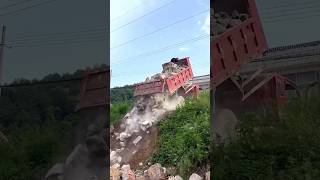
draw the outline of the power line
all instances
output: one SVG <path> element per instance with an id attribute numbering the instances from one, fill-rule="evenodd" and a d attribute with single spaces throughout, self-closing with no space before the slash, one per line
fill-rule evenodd
<path id="1" fill-rule="evenodd" d="M 147 13 L 132 20 L 110 31 L 110 33 L 112 33 L 121 29 L 141 19 L 158 11 L 170 5 L 176 1 L 177 0 L 173 0 L 169 2 L 151 11 L 147 12 Z"/>
<path id="2" fill-rule="evenodd" d="M 316 0 L 314 1 L 306 2 L 291 4 L 293 3 L 279 5 L 270 7 L 263 8 L 262 11 L 272 10 L 280 8 L 284 8 L 288 7 L 302 4 L 302 5 L 314 3 L 318 3 L 320 1 Z"/>
<path id="3" fill-rule="evenodd" d="M 266 19 L 267 20 L 262 22 L 267 23 L 281 22 L 286 21 L 294 21 L 304 19 L 311 17 L 316 17 L 320 16 L 320 14 L 318 14 L 320 13 L 312 14 L 304 16 L 292 17 L 283 17 L 282 19 L 280 15 L 279 18 L 274 18 L 270 20 Z M 262 20 L 264 20 L 263 18 Z"/>
<path id="4" fill-rule="evenodd" d="M 110 22 L 113 22 L 121 18 L 122 17 L 127 16 L 127 14 L 134 10 L 135 10 L 141 6 L 142 5 L 144 4 L 142 3 L 139 4 L 132 8 L 128 10 L 120 15 L 116 17 L 111 19 Z"/>
<path id="5" fill-rule="evenodd" d="M 279 13 L 277 14 L 278 13 L 274 13 L 278 15 L 273 16 L 264 16 L 267 18 L 281 17 L 285 16 L 296 15 L 302 15 L 300 14 L 304 12 L 296 12 L 299 11 L 303 10 L 304 11 L 308 9 L 313 9 L 318 12 L 319 10 L 320 9 L 316 9 L 314 8 L 318 8 L 320 7 L 320 3 L 318 6 L 312 6 L 298 9 L 290 12 L 291 11 L 279 11 Z M 305 11 L 308 13 L 312 12 L 314 11 L 307 10 L 309 11 Z"/>
<path id="6" fill-rule="evenodd" d="M 37 7 L 51 3 L 55 1 L 58 1 L 56 0 L 47 0 L 49 1 L 45 1 L 40 3 L 34 4 L 30 6 L 25 7 L 12 11 L 1 14 L 0 15 L 1 16 L 5 16 L 17 13 L 33 8 Z"/>
<path id="7" fill-rule="evenodd" d="M 85 31 L 71 32 L 65 33 L 67 32 L 59 33 L 55 33 L 45 34 L 41 35 L 25 36 L 25 38 L 8 41 L 9 44 L 12 45 L 22 44 L 25 42 L 35 41 L 39 43 L 39 42 L 46 41 L 44 42 L 51 41 L 63 41 L 73 39 L 72 37 L 76 37 L 74 38 L 79 39 L 77 36 L 89 35 L 92 34 L 92 36 L 86 37 L 80 37 L 82 40 L 82 38 L 86 38 L 95 37 L 102 33 L 106 35 L 108 34 L 101 30 L 105 30 L 104 28 L 102 29 L 90 30 Z M 116 47 L 114 47 L 110 49 L 114 49 L 122 46 L 129 43 L 153 34 L 160 31 L 168 28 L 176 24 L 183 22 L 192 18 L 199 15 L 209 11 L 210 10 L 205 10 L 191 16 L 181 19 L 175 22 L 165 26 L 159 28 L 153 31 L 138 37 L 134 38 L 130 40 L 115 46 Z M 54 39 L 50 39 L 54 37 L 52 37 L 51 37 L 47 35 L 52 35 L 55 37 L 58 36 L 58 37 Z M 28 37 L 38 37 L 36 38 L 26 38 Z M 65 36 L 68 35 L 68 37 L 59 37 L 61 36 Z M 69 35 L 69 34 L 73 34 L 74 35 Z M 102 31 L 100 32 L 97 31 Z M 86 33 L 84 34 L 81 33 Z"/>
<path id="8" fill-rule="evenodd" d="M 99 38 L 84 40 L 75 40 L 67 42 L 65 41 L 55 42 L 51 43 L 35 44 L 23 44 L 11 46 L 14 48 L 20 48 L 25 47 L 23 48 L 32 47 L 43 47 L 47 46 L 64 45 L 75 44 L 88 43 L 92 43 L 103 42 L 107 44 L 107 41 L 108 37 L 103 37 Z"/>
<path id="9" fill-rule="evenodd" d="M 113 65 L 118 65 L 123 63 L 124 62 L 128 60 L 133 59 L 140 57 L 144 57 L 152 55 L 166 51 L 180 46 L 185 44 L 197 42 L 198 41 L 209 37 L 209 35 L 205 34 L 207 35 L 203 35 L 199 36 L 189 39 L 188 39 L 184 41 L 169 45 L 155 50 L 150 51 L 136 55 L 131 57 L 125 58 L 118 62 Z"/>
<path id="10" fill-rule="evenodd" d="M 107 36 L 107 28 L 97 28 L 95 29 L 90 29 L 78 31 L 60 32 L 53 33 L 49 33 L 36 35 L 27 35 L 17 39 L 10 40 L 7 42 L 15 42 L 27 40 L 28 41 L 36 39 L 50 38 L 60 36 L 77 36 L 90 34 L 97 33 L 105 33 Z"/>
<path id="11" fill-rule="evenodd" d="M 272 13 L 272 14 L 280 12 L 280 13 L 293 11 L 297 12 L 296 11 L 306 10 L 307 9 L 319 7 L 320 3 L 320 1 L 316 1 L 315 3 L 307 4 L 307 6 L 300 6 L 292 8 L 292 6 L 290 7 L 289 5 L 287 10 L 287 8 L 277 9 L 270 10 L 266 11 L 262 11 L 261 14 L 267 14 Z M 274 10 L 276 11 L 273 11 Z"/>
<path id="12" fill-rule="evenodd" d="M 134 77 L 135 76 L 140 76 L 145 75 L 143 76 L 148 76 L 147 73 L 148 75 L 149 73 L 149 77 L 151 73 L 145 72 L 146 73 L 141 73 L 141 71 L 134 71 L 136 72 L 130 71 L 132 72 L 128 71 L 130 72 L 126 71 L 125 72 L 123 71 L 121 72 L 116 73 L 118 74 L 114 74 L 110 77 L 123 77 L 128 76 L 128 74 L 133 74 Z M 193 63 L 191 63 L 191 67 L 193 67 L 193 69 L 197 69 L 202 67 L 204 66 L 208 66 L 207 64 Z M 194 67 L 198 67 L 199 68 L 194 68 Z M 210 63 L 209 60 L 208 62 Z M 131 75 L 129 75 L 131 76 L 133 76 Z"/>
<path id="13" fill-rule="evenodd" d="M 110 50 L 115 49 L 130 43 L 143 38 L 147 36 L 151 35 L 163 30 L 180 23 L 184 22 L 197 16 L 204 13 L 209 11 L 209 9 L 203 11 L 201 11 L 195 14 L 179 20 L 169 24 L 161 27 L 155 30 L 148 33 L 144 34 L 140 36 L 138 36 L 129 40 L 114 46 L 114 47 L 109 48 L 112 49 Z"/>
<path id="14" fill-rule="evenodd" d="M 104 34 L 96 34 L 88 36 L 77 37 L 77 36 L 64 37 L 53 39 L 44 39 L 32 40 L 28 41 L 28 40 L 22 41 L 18 41 L 11 43 L 13 42 L 8 42 L 9 45 L 27 44 L 34 43 L 43 43 L 59 41 L 60 42 L 76 40 L 82 40 L 96 38 L 105 38 L 109 37 L 107 35 L 103 33 Z"/>
<path id="15" fill-rule="evenodd" d="M 22 1 L 16 2 L 11 4 L 0 6 L 0 9 L 6 9 L 22 4 L 27 3 L 35 0 L 24 0 Z"/>

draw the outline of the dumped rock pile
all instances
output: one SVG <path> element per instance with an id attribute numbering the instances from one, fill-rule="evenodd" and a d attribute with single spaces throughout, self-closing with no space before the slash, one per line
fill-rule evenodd
<path id="1" fill-rule="evenodd" d="M 108 135 L 106 134 L 108 133 L 106 129 L 98 129 L 96 125 L 91 124 L 88 128 L 87 133 L 85 144 L 80 144 L 76 146 L 72 152 L 63 163 L 58 163 L 53 166 L 48 172 L 45 178 L 45 180 L 98 180 L 103 180 L 107 178 L 106 176 L 108 168 L 106 163 L 107 157 L 107 148 L 106 144 Z"/>
<path id="2" fill-rule="evenodd" d="M 211 36 L 215 37 L 227 31 L 227 29 L 231 28 L 240 24 L 249 18 L 249 16 L 248 14 L 240 13 L 236 10 L 234 10 L 231 14 L 225 13 L 227 12 L 222 12 L 212 13 L 211 18 L 212 21 L 211 26 Z"/>
<path id="3" fill-rule="evenodd" d="M 165 167 L 163 167 L 159 164 L 155 164 L 151 166 L 146 170 L 144 172 L 131 170 L 130 165 L 124 165 L 121 167 L 117 164 L 118 165 L 113 165 L 110 169 L 110 180 L 121 180 L 119 179 L 126 180 L 176 180 L 183 180 L 183 179 L 180 175 L 169 176 Z M 210 172 L 207 172 L 204 178 L 195 173 L 192 174 L 189 178 L 189 180 L 209 180 L 210 178 Z"/>
<path id="4" fill-rule="evenodd" d="M 120 128 L 112 132 L 111 138 L 113 137 L 117 140 L 110 143 L 116 143 L 111 145 L 110 154 L 110 158 L 111 166 L 117 164 L 123 164 L 124 158 L 128 159 L 132 156 L 139 151 L 138 145 L 141 141 L 145 141 L 144 136 L 148 136 L 149 132 L 149 128 L 158 123 L 168 112 L 173 111 L 177 108 L 176 107 L 184 102 L 184 98 L 176 94 L 172 96 L 165 92 L 166 93 L 157 93 L 155 94 L 136 97 L 133 109 L 128 113 L 124 117 L 121 121 Z M 169 76 L 182 70 L 183 67 L 171 62 L 166 65 L 166 66 L 162 72 L 151 77 L 146 79 L 145 82 L 147 82 L 164 79 Z"/>

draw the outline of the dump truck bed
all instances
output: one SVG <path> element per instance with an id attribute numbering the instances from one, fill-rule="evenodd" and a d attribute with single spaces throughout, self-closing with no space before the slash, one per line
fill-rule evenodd
<path id="1" fill-rule="evenodd" d="M 240 24 L 229 29 L 222 34 L 212 38 L 210 43 L 211 57 L 211 76 L 213 88 L 216 88 L 220 84 L 233 75 L 239 71 L 241 65 L 247 63 L 253 59 L 257 57 L 262 56 L 263 52 L 268 48 L 266 40 L 264 35 L 263 30 L 257 10 L 256 5 L 254 0 L 220 0 L 218 1 L 214 0 L 212 4 L 214 12 L 224 11 L 222 12 L 230 12 L 233 10 L 237 10 L 243 13 L 248 13 L 249 18 Z M 240 9 L 233 9 L 238 8 Z"/>
<path id="2" fill-rule="evenodd" d="M 182 59 L 176 60 L 178 59 L 171 60 L 171 62 L 177 65 L 181 68 L 178 72 L 173 73 L 161 79 L 146 81 L 142 83 L 137 84 L 134 91 L 134 96 L 140 96 L 153 94 L 158 93 L 163 93 L 166 91 L 171 95 L 175 93 L 178 89 L 184 86 L 189 81 L 193 79 L 193 74 L 190 62 L 188 57 Z M 162 65 L 163 69 L 165 69 L 168 65 L 168 63 L 166 63 Z M 191 87 L 187 87 L 191 89 L 192 89 L 194 85 Z"/>

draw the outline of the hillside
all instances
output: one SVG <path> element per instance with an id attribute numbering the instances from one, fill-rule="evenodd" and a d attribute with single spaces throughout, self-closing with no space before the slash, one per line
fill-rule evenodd
<path id="1" fill-rule="evenodd" d="M 32 80 L 20 79 L 11 83 L 13 87 L 2 88 L 2 95 L 0 98 L 0 130 L 9 141 L 0 143 L 0 176 L 2 179 L 19 180 L 38 180 L 42 179 L 49 168 L 57 162 L 64 160 L 71 151 L 73 147 L 73 130 L 79 121 L 79 117 L 75 112 L 75 107 L 78 101 L 78 96 L 80 89 L 80 81 L 72 81 L 48 84 L 46 83 L 32 84 L 38 82 L 58 81 L 82 77 L 84 72 L 83 70 L 78 70 L 71 74 L 67 73 L 62 75 L 56 74 L 51 74 L 39 80 Z M 106 66 L 101 65 L 100 69 Z"/>

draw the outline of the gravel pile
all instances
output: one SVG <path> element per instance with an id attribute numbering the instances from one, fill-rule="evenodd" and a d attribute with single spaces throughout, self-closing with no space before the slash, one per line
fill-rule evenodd
<path id="1" fill-rule="evenodd" d="M 173 176 L 172 175 L 168 175 L 167 169 L 159 164 L 154 164 L 148 168 L 148 169 L 143 172 L 133 171 L 130 167 L 130 165 L 123 165 L 121 168 L 119 164 L 116 164 L 110 168 L 110 180 L 121 180 L 119 179 L 128 180 L 178 180 L 183 180 L 182 176 L 177 175 Z M 194 172 L 188 179 L 191 180 L 209 180 L 210 178 L 210 171 L 208 171 L 205 175 L 205 177 L 202 177 Z"/>
<path id="2" fill-rule="evenodd" d="M 239 11 L 234 10 L 231 14 L 229 14 L 225 12 L 221 12 L 213 13 L 215 12 L 211 11 L 211 15 L 212 13 L 211 18 L 212 21 L 211 26 L 211 36 L 214 37 L 215 37 L 225 32 L 230 28 L 234 27 L 240 24 L 249 18 L 249 15 L 247 14 L 237 12 Z"/>

